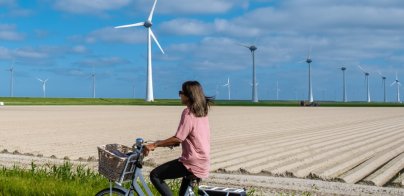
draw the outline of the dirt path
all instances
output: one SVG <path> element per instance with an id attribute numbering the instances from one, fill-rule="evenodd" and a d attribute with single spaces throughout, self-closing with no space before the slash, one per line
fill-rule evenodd
<path id="1" fill-rule="evenodd" d="M 403 172 L 402 155 L 404 151 L 404 108 L 331 108 L 319 107 L 315 108 L 293 107 L 213 107 L 209 115 L 211 128 L 211 172 L 233 174 L 245 174 L 263 176 L 281 176 L 301 178 L 320 179 L 327 181 L 341 181 L 358 184 L 365 183 L 378 186 L 403 186 Z M 37 155 L 48 157 L 54 156 L 59 159 L 84 160 L 97 158 L 97 146 L 110 143 L 118 143 L 130 146 L 138 136 L 152 141 L 172 136 L 176 130 L 183 107 L 171 106 L 2 106 L 0 110 L 0 152 L 5 149 L 9 152 Z M 149 158 L 149 163 L 160 164 L 178 157 L 180 153 L 180 148 L 172 150 L 162 149 L 153 152 Z M 4 160 L 0 160 L 0 164 L 4 165 Z"/>

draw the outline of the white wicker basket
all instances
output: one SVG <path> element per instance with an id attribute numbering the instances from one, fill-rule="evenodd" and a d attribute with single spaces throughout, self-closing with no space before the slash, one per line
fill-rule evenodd
<path id="1" fill-rule="evenodd" d="M 117 144 L 106 144 L 108 145 L 103 145 L 98 147 L 99 163 L 99 168 L 98 166 L 99 173 L 107 178 L 112 181 L 121 181 L 122 174 L 124 173 L 125 166 L 128 159 L 127 153 L 132 152 L 132 148 L 123 145 Z M 132 178 L 133 174 L 132 172 L 131 174 L 126 174 L 122 180 L 123 181 L 129 180 Z"/>

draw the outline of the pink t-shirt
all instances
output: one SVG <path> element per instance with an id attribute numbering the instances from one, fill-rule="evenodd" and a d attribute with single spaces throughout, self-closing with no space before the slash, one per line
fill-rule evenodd
<path id="1" fill-rule="evenodd" d="M 196 117 L 190 112 L 189 107 L 183 110 L 180 123 L 176 133 L 175 137 L 181 140 L 182 154 L 178 161 L 183 163 L 186 168 L 190 171 L 196 176 L 200 178 L 207 178 L 209 174 L 210 166 L 210 131 L 208 117 Z"/>

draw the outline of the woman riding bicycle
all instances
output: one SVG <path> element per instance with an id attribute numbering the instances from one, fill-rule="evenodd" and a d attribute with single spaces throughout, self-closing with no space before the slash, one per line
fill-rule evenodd
<path id="1" fill-rule="evenodd" d="M 144 153 L 147 156 L 149 152 L 158 147 L 167 147 L 181 144 L 182 148 L 182 152 L 181 157 L 163 164 L 151 171 L 150 176 L 151 181 L 161 195 L 165 196 L 172 195 L 172 192 L 164 180 L 167 179 L 183 178 L 180 189 L 180 195 L 184 195 L 190 180 L 186 176 L 194 175 L 199 178 L 207 178 L 209 174 L 210 164 L 210 131 L 208 117 L 207 117 L 209 108 L 213 101 L 212 97 L 206 97 L 199 82 L 195 81 L 187 81 L 182 84 L 182 90 L 178 92 L 182 103 L 188 107 L 183 110 L 178 128 L 174 136 L 164 140 L 159 140 L 154 143 L 146 145 Z"/>

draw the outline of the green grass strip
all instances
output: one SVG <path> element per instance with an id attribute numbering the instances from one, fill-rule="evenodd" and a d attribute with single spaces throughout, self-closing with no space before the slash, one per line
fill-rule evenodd
<path id="1" fill-rule="evenodd" d="M 6 105 L 128 105 L 157 106 L 178 106 L 182 105 L 179 99 L 157 99 L 153 102 L 147 102 L 142 99 L 129 99 L 107 98 L 43 98 L 21 97 L 0 97 L 0 102 L 2 102 Z M 216 100 L 214 105 L 219 106 L 258 106 L 281 107 L 297 107 L 301 105 L 300 101 L 280 101 L 262 100 L 257 103 L 254 103 L 248 100 Z M 398 103 L 393 103 L 373 102 L 369 103 L 365 102 L 345 102 L 323 101 L 319 101 L 314 105 L 322 107 L 404 107 L 404 104 Z"/>

